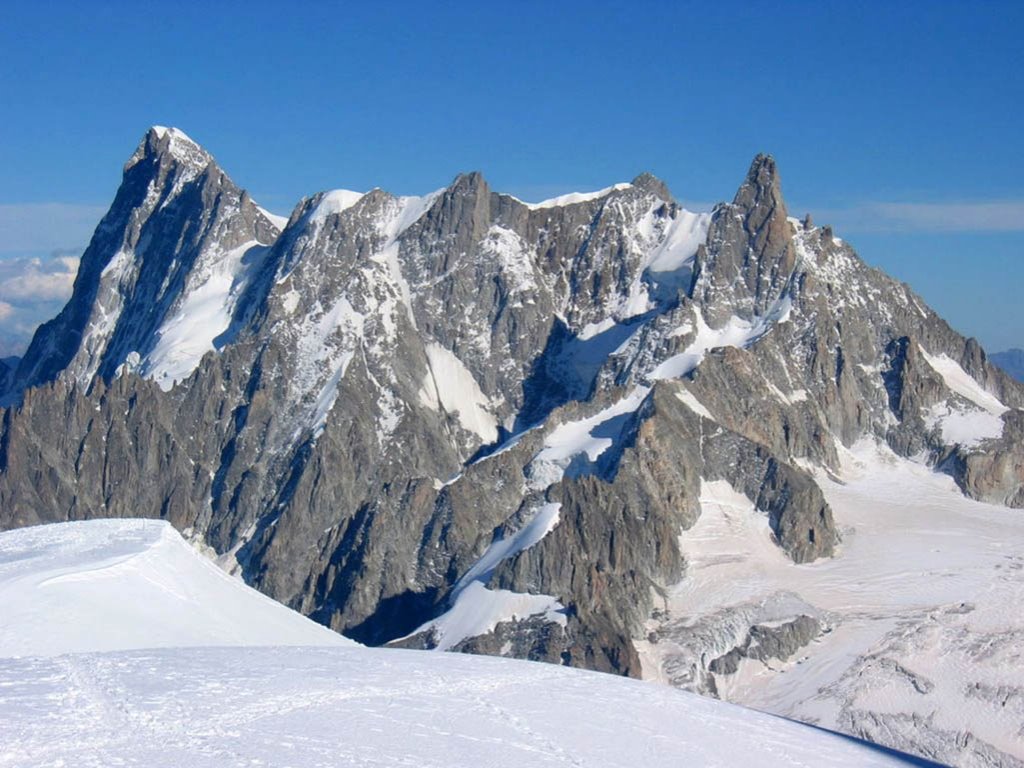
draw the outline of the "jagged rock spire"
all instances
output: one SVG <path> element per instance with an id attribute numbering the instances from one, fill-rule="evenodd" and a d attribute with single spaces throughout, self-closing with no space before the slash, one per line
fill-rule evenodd
<path id="1" fill-rule="evenodd" d="M 754 159 L 744 181 L 738 190 L 731 205 L 718 212 L 707 242 L 720 244 L 698 255 L 693 292 L 708 306 L 709 318 L 723 319 L 737 310 L 752 317 L 764 315 L 780 297 L 793 270 L 796 256 L 791 242 L 792 230 L 782 193 L 779 173 L 774 158 L 767 154 L 758 154 Z"/>
<path id="2" fill-rule="evenodd" d="M 745 180 L 738 190 L 733 200 L 733 204 L 747 209 L 751 209 L 767 198 L 774 202 L 782 202 L 781 184 L 776 162 L 771 154 L 759 153 L 752 162 Z"/>
<path id="3" fill-rule="evenodd" d="M 672 201 L 673 199 L 671 192 L 665 182 L 648 172 L 643 172 L 632 180 L 631 184 L 635 187 L 650 193 L 665 201 Z"/>
<path id="4" fill-rule="evenodd" d="M 743 212 L 746 228 L 752 239 L 752 248 L 759 257 L 777 253 L 786 247 L 791 234 L 787 219 L 788 214 L 782 193 L 780 177 L 775 160 L 771 155 L 758 154 L 750 166 L 746 179 L 737 192 L 733 202 Z"/>

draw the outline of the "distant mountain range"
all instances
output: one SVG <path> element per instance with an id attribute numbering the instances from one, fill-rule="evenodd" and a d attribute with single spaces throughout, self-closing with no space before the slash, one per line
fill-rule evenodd
<path id="1" fill-rule="evenodd" d="M 1014 348 L 1001 352 L 995 353 L 990 356 L 991 361 L 1019 381 L 1024 381 L 1024 350 L 1018 348 Z"/>
<path id="2" fill-rule="evenodd" d="M 976 541 L 906 536 L 920 514 L 963 532 L 991 505 L 1000 520 L 1017 520 L 1024 503 L 1024 387 L 990 362 L 980 345 L 953 330 L 908 287 L 865 265 L 832 228 L 788 216 L 775 160 L 759 154 L 732 200 L 705 214 L 686 211 L 655 176 L 531 204 L 492 190 L 479 173 L 460 174 L 449 186 L 418 198 L 336 190 L 301 199 L 287 220 L 266 212 L 180 129 L 153 127 L 125 165 L 122 184 L 81 260 L 72 298 L 58 316 L 41 327 L 15 368 L 1 367 L 0 528 L 97 517 L 159 517 L 214 551 L 252 586 L 361 643 L 521 657 L 660 680 L 703 693 L 742 700 L 751 664 L 764 673 L 811 658 L 789 675 L 836 697 L 803 717 L 945 760 L 1024 752 L 1024 743 L 997 736 L 999 684 L 979 658 L 961 687 L 926 700 L 941 718 L 922 715 L 912 697 L 891 713 L 852 680 L 935 689 L 939 682 L 898 672 L 931 651 L 895 647 L 894 627 L 959 629 L 1012 655 L 1016 624 L 1000 635 L 955 600 L 1004 601 L 985 579 L 1018 588 L 1016 571 Z M 834 562 L 901 568 L 880 583 L 843 569 L 843 584 L 872 585 L 868 593 L 823 592 L 814 577 Z M 779 576 L 766 581 L 741 573 L 693 593 L 702 569 L 745 564 Z M 854 484 L 865 466 L 883 480 L 890 469 L 906 481 L 867 487 Z M 938 579 L 932 550 L 965 567 Z M 980 686 L 966 709 L 963 685 Z"/>

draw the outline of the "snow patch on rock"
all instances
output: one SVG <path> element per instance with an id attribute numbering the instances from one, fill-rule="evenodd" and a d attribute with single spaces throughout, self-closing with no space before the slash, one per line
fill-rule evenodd
<path id="1" fill-rule="evenodd" d="M 988 392 L 955 361 L 946 354 L 934 356 L 919 347 L 922 356 L 932 369 L 939 374 L 948 388 L 993 415 L 999 416 L 1009 410 L 996 396 Z"/>
<path id="2" fill-rule="evenodd" d="M 684 351 L 665 360 L 652 370 L 648 376 L 652 380 L 680 378 L 692 372 L 700 363 L 708 352 L 714 348 L 730 346 L 740 348 L 746 348 L 758 340 L 776 324 L 787 321 L 791 310 L 791 299 L 787 296 L 779 300 L 769 313 L 764 316 L 748 320 L 735 316 L 731 317 L 721 328 L 713 329 L 706 324 L 698 307 L 693 307 L 696 329 L 694 338 Z"/>
<path id="3" fill-rule="evenodd" d="M 339 189 L 323 193 L 316 205 L 309 215 L 309 223 L 319 227 L 328 217 L 336 215 L 352 207 L 362 199 L 365 194 L 349 190 Z"/>
<path id="4" fill-rule="evenodd" d="M 650 392 L 650 388 L 637 386 L 625 397 L 590 417 L 560 424 L 549 433 L 544 442 L 544 446 L 534 457 L 525 470 L 529 489 L 542 490 L 559 481 L 565 476 L 573 477 L 590 472 L 595 462 L 620 438 L 628 418 L 636 413 Z"/>
<path id="5" fill-rule="evenodd" d="M 494 442 L 498 437 L 497 420 L 491 410 L 491 403 L 470 371 L 454 353 L 433 341 L 426 346 L 428 368 L 419 391 L 420 403 L 434 410 L 442 408 L 449 413 L 456 414 L 462 428 L 479 436 L 485 444 Z"/>
<path id="6" fill-rule="evenodd" d="M 141 368 L 142 374 L 154 380 L 165 392 L 191 374 L 207 352 L 218 350 L 222 345 L 217 343 L 217 338 L 229 329 L 239 299 L 252 278 L 259 270 L 271 248 L 254 240 L 246 243 L 219 256 L 212 254 L 206 255 L 197 269 L 190 274 L 183 298 L 174 314 L 155 331 L 156 345 L 143 359 Z"/>
<path id="7" fill-rule="evenodd" d="M 676 398 L 682 402 L 692 411 L 698 415 L 711 420 L 715 420 L 710 411 L 705 407 L 689 389 L 683 388 L 675 393 Z"/>
<path id="8" fill-rule="evenodd" d="M 938 427 L 943 441 L 946 445 L 958 444 L 966 448 L 976 447 L 988 439 L 999 439 L 1003 434 L 1004 423 L 1001 417 L 985 410 L 948 403 L 937 403 L 924 413 L 925 424 L 930 428 Z"/>
<path id="9" fill-rule="evenodd" d="M 450 599 L 451 607 L 443 614 L 419 627 L 412 635 L 431 631 L 435 644 L 434 650 L 447 651 L 465 639 L 489 633 L 501 622 L 538 615 L 565 627 L 566 621 L 564 607 L 555 597 L 548 595 L 516 593 L 508 590 L 491 590 L 485 585 L 498 565 L 540 542 L 559 523 L 561 503 L 546 503 L 537 508 L 529 522 L 517 531 L 492 542 L 485 552 L 457 583 Z"/>
<path id="10" fill-rule="evenodd" d="M 593 201 L 607 196 L 616 191 L 628 190 L 633 186 L 628 183 L 620 183 L 592 192 L 573 192 L 555 197 L 536 203 L 528 203 L 520 201 L 530 209 L 535 210 L 568 206 Z"/>
<path id="11" fill-rule="evenodd" d="M 650 253 L 645 264 L 646 269 L 653 273 L 674 272 L 692 262 L 700 245 L 705 242 L 712 215 L 708 213 L 696 213 L 681 209 L 668 227 L 664 238 Z"/>

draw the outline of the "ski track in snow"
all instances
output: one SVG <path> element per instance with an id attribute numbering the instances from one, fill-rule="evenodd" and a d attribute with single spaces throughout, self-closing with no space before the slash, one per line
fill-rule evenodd
<path id="1" fill-rule="evenodd" d="M 861 744 L 766 715 L 684 693 L 611 676 L 522 661 L 408 651 L 354 648 L 199 648 L 70 655 L 56 658 L 0 659 L 0 765 L 4 768 L 62 765 L 89 768 L 114 765 L 223 767 L 230 766 L 609 766 L 748 765 L 753 758 L 758 766 L 882 766 L 910 764 Z"/>

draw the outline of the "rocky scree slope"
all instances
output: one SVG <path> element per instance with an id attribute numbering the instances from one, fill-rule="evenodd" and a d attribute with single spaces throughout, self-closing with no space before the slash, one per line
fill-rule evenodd
<path id="1" fill-rule="evenodd" d="M 122 186 L 88 247 L 68 306 L 39 332 L 7 382 L 0 431 L 0 526 L 100 517 L 159 517 L 218 551 L 256 588 L 360 642 L 514 655 L 638 676 L 635 640 L 661 589 L 680 580 L 686 567 L 676 537 L 698 519 L 701 481 L 725 480 L 767 515 L 777 544 L 797 563 L 833 554 L 838 523 L 808 467 L 838 468 L 837 448 L 869 435 L 951 474 L 969 497 L 1024 507 L 1024 391 L 902 285 L 866 265 L 832 231 L 788 216 L 774 159 L 758 155 L 733 201 L 705 215 L 688 212 L 649 174 L 599 192 L 529 204 L 496 192 L 475 172 L 423 198 L 334 190 L 302 200 L 286 222 L 264 212 L 181 130 L 153 128 L 126 165 Z"/>

